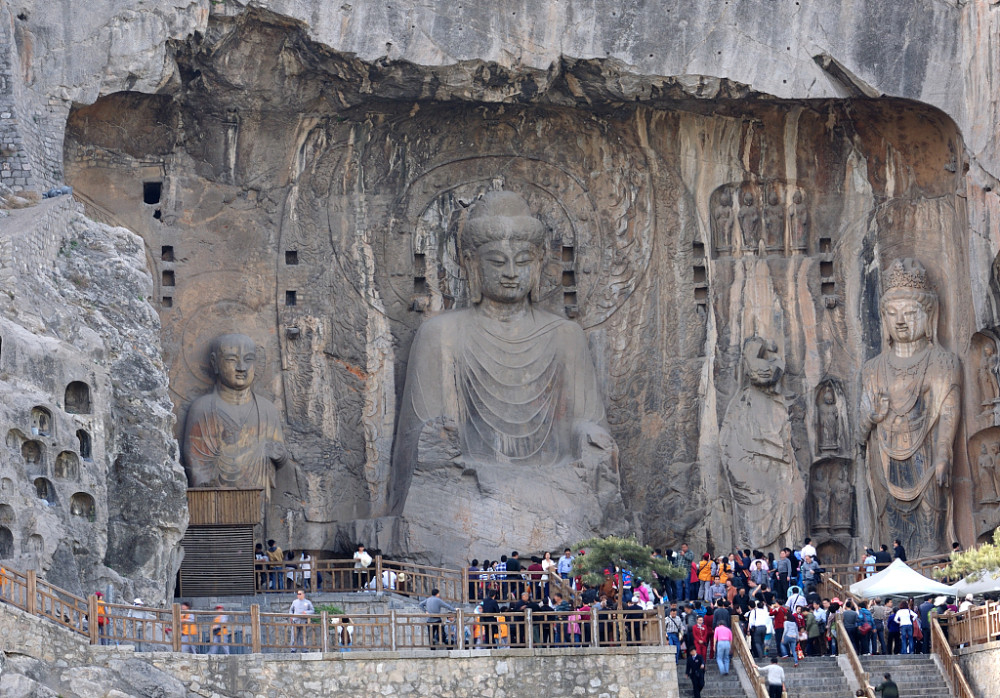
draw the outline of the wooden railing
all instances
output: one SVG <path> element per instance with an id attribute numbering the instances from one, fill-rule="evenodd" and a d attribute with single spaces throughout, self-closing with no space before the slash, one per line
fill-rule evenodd
<path id="1" fill-rule="evenodd" d="M 466 573 L 457 570 L 390 561 L 376 555 L 368 567 L 356 568 L 354 559 L 324 559 L 307 561 L 297 560 L 277 562 L 257 561 L 255 579 L 257 593 L 265 594 L 288 593 L 297 588 L 303 588 L 309 593 L 323 592 L 338 593 L 357 591 L 391 592 L 410 597 L 424 598 L 430 596 L 433 589 L 438 588 L 442 599 L 450 603 L 467 603 L 470 599 L 469 586 Z"/>
<path id="2" fill-rule="evenodd" d="M 731 624 L 733 639 L 732 645 L 734 655 L 741 661 L 754 688 L 756 698 L 768 698 L 768 691 L 765 680 L 761 674 L 758 666 L 752 655 L 747 639 L 738 620 L 734 618 Z"/>
<path id="3" fill-rule="evenodd" d="M 299 651 L 321 652 L 354 649 L 392 651 L 422 649 L 548 648 L 668 646 L 662 605 L 655 611 L 593 610 L 504 612 L 493 615 L 470 613 L 461 608 L 438 619 L 424 613 L 402 613 L 335 615 L 324 612 L 310 615 L 262 613 L 256 603 L 247 610 L 190 610 L 176 604 L 167 609 L 106 603 L 94 595 L 83 599 L 38 579 L 34 571 L 23 573 L 0 568 L 0 600 L 60 625 L 96 644 L 135 646 L 136 650 L 228 654 Z M 419 589 L 429 581 L 414 584 Z M 382 571 L 404 567 L 384 567 Z"/>
<path id="4" fill-rule="evenodd" d="M 966 646 L 984 643 L 1000 639 L 1000 603 L 991 602 L 984 606 L 974 607 L 963 613 L 947 615 L 947 638 L 951 647 Z"/>
<path id="5" fill-rule="evenodd" d="M 865 692 L 866 698 L 875 698 L 875 694 L 870 682 L 870 675 L 864 670 L 851 639 L 844 624 L 842 614 L 838 613 L 836 616 L 837 638 L 837 647 L 839 654 L 844 655 L 847 657 L 856 679 L 859 685 Z"/>
<path id="6" fill-rule="evenodd" d="M 847 564 L 823 565 L 824 572 L 823 577 L 824 582 L 829 581 L 835 581 L 841 588 L 848 588 L 852 584 L 873 575 L 866 570 L 867 566 L 859 562 Z M 934 570 L 943 568 L 949 564 L 949 555 L 933 555 L 906 561 L 912 569 L 932 579 Z M 875 569 L 874 565 L 870 566 Z"/>
<path id="7" fill-rule="evenodd" d="M 960 664 L 955 657 L 936 615 L 931 613 L 930 620 L 932 650 L 941 660 L 945 674 L 957 698 L 976 698 L 964 675 Z M 949 635 L 952 626 L 949 622 Z"/>

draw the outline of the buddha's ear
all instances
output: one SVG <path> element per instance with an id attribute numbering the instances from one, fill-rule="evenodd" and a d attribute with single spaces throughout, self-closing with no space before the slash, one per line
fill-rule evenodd
<path id="1" fill-rule="evenodd" d="M 529 292 L 529 300 L 533 303 L 537 303 L 541 301 L 541 282 L 542 270 L 545 260 L 545 253 L 543 248 L 536 247 L 534 251 L 535 257 L 531 272 Z"/>
<path id="2" fill-rule="evenodd" d="M 479 304 L 482 300 L 482 286 L 480 276 L 480 269 L 475 256 L 467 251 L 462 253 L 463 265 L 468 276 L 469 292 L 469 300 L 472 305 Z"/>

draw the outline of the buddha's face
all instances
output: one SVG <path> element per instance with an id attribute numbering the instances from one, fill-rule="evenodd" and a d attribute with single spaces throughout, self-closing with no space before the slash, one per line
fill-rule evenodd
<path id="1" fill-rule="evenodd" d="M 502 303 L 512 303 L 520 301 L 527 297 L 531 289 L 536 264 L 540 264 L 535 246 L 528 242 L 506 239 L 484 244 L 478 248 L 474 262 L 479 268 L 483 297 Z"/>
<path id="2" fill-rule="evenodd" d="M 213 355 L 213 359 L 219 382 L 226 387 L 235 390 L 244 390 L 249 388 L 253 383 L 255 372 L 255 344 L 247 338 L 234 337 L 233 339 L 224 339 L 220 344 L 217 354 Z"/>
<path id="3" fill-rule="evenodd" d="M 928 321 L 928 315 L 923 306 L 916 300 L 900 298 L 888 300 L 884 305 L 884 312 L 888 331 L 894 342 L 904 344 L 914 342 L 927 337 Z"/>

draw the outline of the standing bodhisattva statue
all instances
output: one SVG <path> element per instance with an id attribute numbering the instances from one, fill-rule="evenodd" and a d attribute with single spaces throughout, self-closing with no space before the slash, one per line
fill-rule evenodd
<path id="1" fill-rule="evenodd" d="M 190 486 L 196 488 L 263 489 L 267 497 L 273 482 L 273 466 L 280 467 L 287 462 L 287 454 L 279 414 L 271 401 L 254 393 L 252 387 L 255 376 L 256 346 L 251 338 L 241 334 L 228 334 L 217 337 L 212 343 L 210 362 L 217 379 L 213 391 L 194 400 L 188 411 L 183 438 L 183 453 Z"/>
<path id="2" fill-rule="evenodd" d="M 912 558 L 946 551 L 954 538 L 950 485 L 954 441 L 960 416 L 961 370 L 958 357 L 937 344 L 938 298 L 921 263 L 912 259 L 896 259 L 883 275 L 883 293 L 880 306 L 884 336 L 888 338 L 888 348 L 863 366 L 860 416 L 861 440 L 867 442 L 867 464 L 876 529 L 873 540 L 889 541 L 899 537 Z"/>

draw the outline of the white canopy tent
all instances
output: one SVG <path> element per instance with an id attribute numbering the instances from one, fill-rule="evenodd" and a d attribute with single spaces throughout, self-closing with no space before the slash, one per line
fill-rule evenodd
<path id="1" fill-rule="evenodd" d="M 956 590 L 952 587 L 924 576 L 908 567 L 905 562 L 896 559 L 884 570 L 866 579 L 851 585 L 850 590 L 853 594 L 867 598 L 902 596 L 950 595 L 956 595 Z"/>
<path id="2" fill-rule="evenodd" d="M 963 596 L 967 594 L 980 594 L 990 592 L 1000 591 L 1000 568 L 990 571 L 984 572 L 978 581 L 967 581 L 963 579 L 953 585 L 954 593 L 958 596 Z"/>

